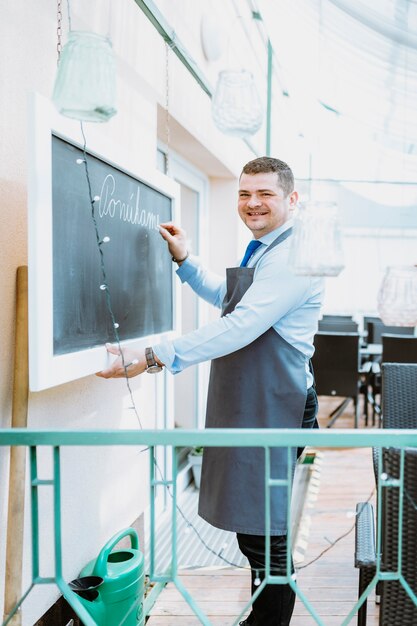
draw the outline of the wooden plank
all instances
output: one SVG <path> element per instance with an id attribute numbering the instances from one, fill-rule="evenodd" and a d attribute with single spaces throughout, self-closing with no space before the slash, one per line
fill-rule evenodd
<path id="1" fill-rule="evenodd" d="M 190 616 L 169 616 L 169 623 L 166 617 L 162 616 L 157 616 L 152 618 L 152 626 L 201 626 L 201 622 L 196 617 Z M 313 618 L 304 616 L 293 616 L 291 622 L 291 626 L 317 626 L 317 622 Z M 229 617 L 219 616 L 214 616 L 210 618 L 212 626 L 230 626 L 233 624 L 233 620 Z M 343 618 L 339 616 L 326 616 L 326 626 L 340 626 L 343 620 Z M 367 626 L 378 626 L 378 616 L 368 616 L 367 621 Z M 356 616 L 349 622 L 349 626 L 356 626 Z"/>
<path id="2" fill-rule="evenodd" d="M 215 603 L 201 600 L 196 603 L 208 617 L 215 615 L 219 616 L 238 616 L 245 607 L 247 601 L 224 601 L 218 598 Z M 321 601 L 310 602 L 319 615 L 323 616 L 347 616 L 355 602 L 323 600 Z M 156 604 L 152 611 L 152 616 L 158 615 L 175 616 L 192 616 L 193 612 L 190 606 L 184 602 L 168 601 L 164 600 Z M 309 616 L 310 614 L 307 608 L 299 601 L 294 612 L 295 615 L 302 616 Z M 368 602 L 368 611 L 369 615 L 373 615 L 377 613 L 377 606 L 372 602 Z M 152 620 L 148 623 L 152 624 Z"/>
<path id="3" fill-rule="evenodd" d="M 187 589 L 194 589 L 202 587 L 208 588 L 207 587 L 219 589 L 226 587 L 229 589 L 236 588 L 241 588 L 246 585 L 250 586 L 250 575 L 249 571 L 243 575 L 230 575 L 226 576 L 222 574 L 209 575 L 201 576 L 200 574 L 196 574 L 187 576 L 180 576 L 181 581 Z"/>
<path id="4" fill-rule="evenodd" d="M 23 561 L 24 529 L 24 521 L 26 458 L 26 448 L 22 447 L 11 447 L 10 451 L 8 509 L 6 554 L 6 568 L 4 596 L 4 621 L 9 617 L 22 595 Z M 11 427 L 16 428 L 26 428 L 27 424 L 29 385 L 28 341 L 28 266 L 21 266 L 17 268 L 16 285 L 16 307 L 13 390 L 12 399 L 12 416 Z M 19 610 L 9 621 L 10 626 L 22 626 L 22 614 Z"/>

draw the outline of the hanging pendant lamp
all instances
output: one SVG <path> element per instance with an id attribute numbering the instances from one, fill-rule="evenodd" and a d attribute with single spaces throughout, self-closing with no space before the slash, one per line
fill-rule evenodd
<path id="1" fill-rule="evenodd" d="M 59 112 L 65 116 L 83 121 L 96 122 L 103 122 L 107 121 L 116 114 L 116 66 L 110 38 L 91 32 L 69 31 L 68 40 L 61 53 L 54 87 L 52 99 Z"/>
<path id="2" fill-rule="evenodd" d="M 387 268 L 378 294 L 378 311 L 381 318 L 385 325 L 392 326 L 401 326 L 410 327 L 417 326 L 417 266 L 392 266 Z"/>
<path id="3" fill-rule="evenodd" d="M 219 73 L 218 79 L 212 102 L 212 117 L 218 129 L 222 132 L 229 135 L 242 138 L 255 134 L 260 129 L 263 119 L 263 109 L 252 74 L 245 70 L 226 70 Z"/>
<path id="4" fill-rule="evenodd" d="M 330 202 L 319 202 L 308 201 L 299 204 L 297 213 L 294 220 L 294 229 L 290 253 L 289 262 L 296 274 L 314 276 L 337 276 L 344 267 L 341 230 L 337 204 Z"/>

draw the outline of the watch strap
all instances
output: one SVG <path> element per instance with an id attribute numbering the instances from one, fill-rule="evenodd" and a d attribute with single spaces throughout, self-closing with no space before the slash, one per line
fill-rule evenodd
<path id="1" fill-rule="evenodd" d="M 153 372 L 157 372 L 162 371 L 163 367 L 159 364 L 157 362 L 152 347 L 148 347 L 146 348 L 145 349 L 145 357 L 147 365 L 147 371 L 151 373 Z"/>

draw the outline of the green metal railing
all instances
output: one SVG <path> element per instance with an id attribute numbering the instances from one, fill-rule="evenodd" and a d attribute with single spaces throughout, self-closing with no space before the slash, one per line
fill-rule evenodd
<path id="1" fill-rule="evenodd" d="M 35 585 L 40 584 L 55 584 L 86 626 L 96 626 L 96 623 L 63 578 L 62 556 L 60 452 L 62 446 L 148 446 L 150 458 L 151 522 L 151 559 L 149 577 L 154 586 L 144 602 L 144 611 L 147 615 L 158 594 L 167 582 L 172 581 L 203 625 L 210 626 L 210 621 L 179 579 L 177 557 L 177 455 L 172 453 L 172 476 L 168 479 L 163 477 L 155 460 L 158 446 L 175 448 L 199 446 L 210 447 L 262 447 L 265 451 L 265 512 L 266 536 L 270 534 L 270 501 L 271 489 L 279 487 L 287 489 L 288 540 L 286 545 L 291 546 L 290 506 L 292 483 L 291 448 L 302 446 L 339 448 L 372 447 L 380 448 L 387 447 L 417 447 L 417 432 L 413 430 L 382 430 L 374 431 L 340 430 L 336 431 L 320 430 L 251 429 L 168 430 L 114 431 L 43 431 L 24 429 L 5 429 L 0 432 L 0 446 L 27 446 L 30 450 L 31 509 L 32 529 L 32 582 L 3 624 L 7 625 Z M 172 502 L 171 564 L 168 572 L 159 573 L 155 571 L 155 497 L 157 489 L 161 485 L 168 487 Z M 53 487 L 55 568 L 54 576 L 42 577 L 39 572 L 39 489 L 46 486 Z M 346 626 L 380 580 L 399 580 L 416 607 L 417 598 L 401 573 L 401 542 L 403 518 L 400 505 L 399 526 L 398 567 L 396 572 L 381 571 L 381 514 L 378 515 L 378 534 L 376 575 L 340 625 Z M 287 550 L 286 575 L 276 576 L 271 574 L 269 541 L 266 541 L 266 561 L 265 576 L 254 595 L 234 622 L 238 623 L 267 584 L 289 584 L 319 626 L 327 626 L 298 586 L 291 570 L 291 553 Z M 286 447 L 288 451 L 288 473 L 286 478 L 272 478 L 270 468 L 270 449 L 276 447 Z M 50 446 L 53 452 L 53 476 L 49 479 L 39 479 L 38 474 L 37 446 Z M 399 489 L 401 506 L 404 495 L 404 454 L 402 454 L 400 477 L 396 479 L 378 481 L 378 507 L 382 506 L 381 490 L 385 487 L 394 487 Z"/>

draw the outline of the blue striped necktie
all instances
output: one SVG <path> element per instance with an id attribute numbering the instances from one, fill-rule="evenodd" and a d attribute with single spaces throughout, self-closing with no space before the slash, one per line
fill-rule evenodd
<path id="1" fill-rule="evenodd" d="M 249 242 L 249 243 L 242 261 L 240 265 L 240 267 L 244 267 L 248 264 L 247 263 L 256 249 L 260 246 L 262 242 L 257 240 L 253 240 Z"/>

